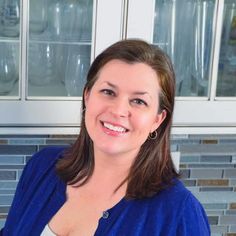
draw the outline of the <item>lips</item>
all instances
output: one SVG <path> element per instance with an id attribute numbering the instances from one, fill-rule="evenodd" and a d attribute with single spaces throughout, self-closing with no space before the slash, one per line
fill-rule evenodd
<path id="1" fill-rule="evenodd" d="M 107 122 L 102 122 L 102 125 L 107 129 L 115 132 L 122 133 L 128 132 L 128 129 L 124 128 L 123 126 L 117 125 L 112 124 Z"/>

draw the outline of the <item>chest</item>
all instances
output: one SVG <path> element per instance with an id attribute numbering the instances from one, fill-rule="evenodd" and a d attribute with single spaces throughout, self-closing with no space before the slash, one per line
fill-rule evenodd
<path id="1" fill-rule="evenodd" d="M 75 235 L 79 235 L 88 236 L 93 235 L 98 227 L 99 221 L 103 216 L 103 212 L 117 204 L 123 196 L 119 195 L 116 195 L 111 198 L 108 198 L 104 195 L 89 192 L 82 189 L 77 190 L 67 189 L 67 199 L 63 206 L 62 206 L 52 218 L 49 223 L 50 228 L 58 235 L 68 235 L 72 236 Z"/>
<path id="2" fill-rule="evenodd" d="M 99 220 L 102 215 L 102 211 L 100 207 L 95 205 L 95 203 L 89 203 L 84 201 L 79 203 L 72 200 L 65 201 L 65 203 L 53 217 L 49 223 L 51 229 L 58 235 L 71 235 L 69 236 L 78 235 L 89 236 L 94 234 L 98 225 Z"/>

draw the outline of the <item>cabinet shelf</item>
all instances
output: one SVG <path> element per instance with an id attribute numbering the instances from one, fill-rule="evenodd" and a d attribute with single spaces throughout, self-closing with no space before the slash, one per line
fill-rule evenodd
<path id="1" fill-rule="evenodd" d="M 0 37 L 0 44 L 1 42 L 12 43 L 19 43 L 20 42 L 19 38 L 15 38 L 5 37 Z"/>
<path id="2" fill-rule="evenodd" d="M 30 39 L 29 43 L 30 41 L 30 43 L 43 44 L 48 44 L 63 45 L 72 45 L 87 46 L 91 46 L 92 44 L 92 42 L 90 41 L 78 41 L 80 42 L 72 41 L 54 41 L 50 40 L 34 39 Z"/>

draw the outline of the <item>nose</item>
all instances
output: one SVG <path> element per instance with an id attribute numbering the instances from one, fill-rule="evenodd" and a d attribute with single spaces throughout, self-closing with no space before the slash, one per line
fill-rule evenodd
<path id="1" fill-rule="evenodd" d="M 129 101 L 126 100 L 128 99 L 122 98 L 118 98 L 114 101 L 113 101 L 112 105 L 110 107 L 110 111 L 113 116 L 122 117 L 129 117 L 130 115 L 130 108 Z"/>

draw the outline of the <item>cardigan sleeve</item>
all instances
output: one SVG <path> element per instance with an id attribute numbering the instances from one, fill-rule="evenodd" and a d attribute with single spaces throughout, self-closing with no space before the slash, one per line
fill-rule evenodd
<path id="1" fill-rule="evenodd" d="M 184 204 L 184 208 L 181 216 L 180 219 L 177 230 L 177 236 L 190 236 L 188 235 L 195 236 L 200 236 L 198 235 L 205 236 L 210 236 L 211 234 L 207 216 L 202 206 L 196 198 L 191 194 L 190 193 Z"/>

